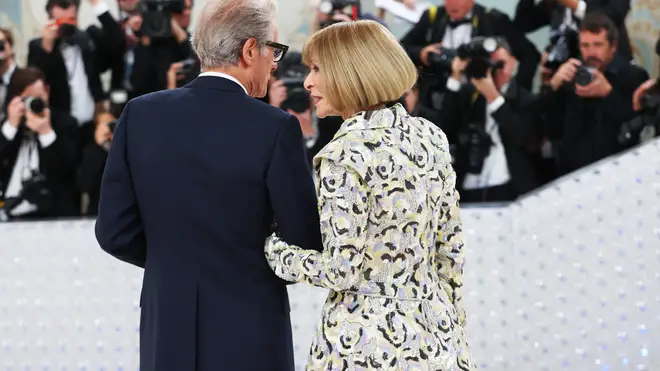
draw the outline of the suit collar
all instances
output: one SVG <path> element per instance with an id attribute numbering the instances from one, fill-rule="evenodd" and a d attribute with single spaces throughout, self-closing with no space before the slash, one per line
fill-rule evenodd
<path id="1" fill-rule="evenodd" d="M 239 83 L 231 80 L 227 78 L 220 77 L 215 75 L 208 75 L 202 74 L 196 78 L 192 81 L 184 86 L 184 88 L 208 89 L 213 90 L 220 90 L 233 92 L 240 93 L 246 93 L 245 88 Z"/>
<path id="2" fill-rule="evenodd" d="M 199 76 L 203 77 L 205 76 L 209 76 L 222 78 L 227 79 L 237 84 L 244 90 L 246 95 L 248 94 L 247 90 L 243 84 L 237 79 L 235 77 L 228 74 L 223 73 L 219 72 L 202 72 Z"/>

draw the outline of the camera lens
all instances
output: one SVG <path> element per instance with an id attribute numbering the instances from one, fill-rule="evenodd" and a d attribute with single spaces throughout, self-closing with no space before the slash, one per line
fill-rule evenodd
<path id="1" fill-rule="evenodd" d="M 24 102 L 25 105 L 27 109 L 31 112 L 36 115 L 41 115 L 44 111 L 46 107 L 46 105 L 44 101 L 40 98 L 36 97 L 28 97 Z"/>
<path id="2" fill-rule="evenodd" d="M 63 24 L 59 27 L 59 33 L 62 38 L 66 39 L 70 39 L 74 35 L 76 31 L 76 27 L 73 25 L 67 23 Z"/>

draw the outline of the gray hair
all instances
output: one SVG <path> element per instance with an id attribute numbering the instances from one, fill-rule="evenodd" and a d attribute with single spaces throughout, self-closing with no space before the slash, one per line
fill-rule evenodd
<path id="1" fill-rule="evenodd" d="M 273 37 L 275 23 L 276 9 L 275 0 L 207 0 L 196 24 L 192 39 L 193 48 L 201 63 L 202 69 L 217 68 L 226 68 L 237 64 L 241 55 L 243 46 L 246 40 L 254 37 L 262 48 L 262 52 L 266 52 L 264 42 Z"/>

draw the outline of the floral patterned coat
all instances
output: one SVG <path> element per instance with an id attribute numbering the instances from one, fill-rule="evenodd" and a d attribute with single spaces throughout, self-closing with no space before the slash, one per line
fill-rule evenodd
<path id="1" fill-rule="evenodd" d="M 451 166 L 447 140 L 443 132 L 426 120 L 409 116 L 400 104 L 393 107 L 360 113 L 346 120 L 333 139 L 314 159 L 318 182 L 319 209 L 324 249 L 322 253 L 290 245 L 273 235 L 266 241 L 266 257 L 274 272 L 284 280 L 304 282 L 330 290 L 308 358 L 307 370 L 474 370 L 464 334 L 465 318 L 461 293 L 464 256 L 455 174 Z"/>

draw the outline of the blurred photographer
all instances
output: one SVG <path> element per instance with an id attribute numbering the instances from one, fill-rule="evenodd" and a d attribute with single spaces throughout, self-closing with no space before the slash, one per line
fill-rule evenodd
<path id="1" fill-rule="evenodd" d="M 49 99 L 51 107 L 68 113 L 76 119 L 80 128 L 79 133 L 79 149 L 91 139 L 93 128 L 92 123 L 96 104 L 106 99 L 99 75 L 109 69 L 112 54 L 122 53 L 124 42 L 121 28 L 111 15 L 105 0 L 88 0 L 103 27 L 90 26 L 86 31 L 78 30 L 78 20 L 79 0 L 47 0 L 46 10 L 50 19 L 42 30 L 42 37 L 32 40 L 29 45 L 28 65 L 36 67 L 43 71 L 50 89 Z"/>
<path id="2" fill-rule="evenodd" d="M 81 165 L 78 171 L 76 181 L 78 189 L 84 194 L 86 194 L 89 201 L 87 209 L 83 211 L 83 215 L 92 216 L 96 216 L 98 212 L 98 206 L 103 172 L 112 140 L 117 120 L 115 116 L 109 112 L 101 112 L 96 115 L 95 122 L 95 126 L 94 141 L 88 144 L 84 149 Z"/>
<path id="3" fill-rule="evenodd" d="M 8 93 L 8 87 L 12 80 L 13 75 L 17 68 L 15 58 L 13 36 L 9 30 L 0 28 L 0 122 L 4 121 L 6 107 L 12 98 Z"/>
<path id="4" fill-rule="evenodd" d="M 644 142 L 660 135 L 660 78 L 648 80 L 637 88 L 633 96 L 633 109 L 639 113 L 641 122 L 637 123 L 640 127 L 639 132 L 639 141 Z"/>
<path id="5" fill-rule="evenodd" d="M 134 30 L 139 41 L 133 50 L 133 61 L 130 71 L 130 86 L 132 90 L 129 96 L 134 97 L 168 88 L 168 72 L 173 64 L 195 58 L 190 41 L 190 35 L 187 30 L 190 25 L 193 0 L 142 0 L 139 10 L 141 19 L 139 30 Z"/>
<path id="6" fill-rule="evenodd" d="M 200 61 L 196 58 L 190 58 L 183 61 L 173 63 L 170 67 L 167 73 L 167 89 L 173 89 L 182 87 L 196 78 L 200 74 L 201 70 Z"/>
<path id="7" fill-rule="evenodd" d="M 515 28 L 507 15 L 495 9 L 488 9 L 478 4 L 473 0 L 446 0 L 443 6 L 432 6 L 424 12 L 421 18 L 402 39 L 401 43 L 413 61 L 422 68 L 419 83 L 419 98 L 417 115 L 424 117 L 437 124 L 443 121 L 438 112 L 441 108 L 447 79 L 451 73 L 451 64 L 460 46 L 468 43 L 475 37 L 498 36 L 506 39 L 511 48 L 516 59 L 520 62 L 516 79 L 521 86 L 531 90 L 540 57 L 536 47 L 521 33 Z"/>
<path id="8" fill-rule="evenodd" d="M 317 123 L 319 119 L 313 114 L 310 93 L 304 88 L 304 81 L 310 71 L 302 62 L 302 57 L 301 53 L 293 51 L 289 51 L 279 63 L 270 80 L 267 94 L 263 100 L 268 103 L 285 111 L 295 116 L 299 121 L 305 144 L 308 151 L 309 162 L 311 167 L 311 160 L 318 150 L 315 151 L 317 139 L 319 133 Z"/>
<path id="9" fill-rule="evenodd" d="M 7 120 L 1 124 L 0 145 L 0 186 L 1 216 L 11 219 L 57 217 L 77 215 L 73 200 L 74 195 L 72 177 L 75 166 L 75 131 L 77 127 L 76 120 L 66 112 L 54 107 L 49 107 L 49 90 L 42 72 L 32 67 L 16 71 L 10 89 L 14 97 L 7 107 Z"/>
<path id="10" fill-rule="evenodd" d="M 645 70 L 627 61 L 616 53 L 618 36 L 616 25 L 605 15 L 600 13 L 587 14 L 580 25 L 579 42 L 582 60 L 571 59 L 562 65 L 550 80 L 549 88 L 545 95 L 545 115 L 547 119 L 547 131 L 550 135 L 559 175 L 568 173 L 618 152 L 629 145 L 620 142 L 621 131 L 627 123 L 637 117 L 632 105 L 633 92 L 649 77 Z"/>
<path id="11" fill-rule="evenodd" d="M 457 186 L 461 194 L 461 202 L 480 202 L 511 201 L 520 195 L 533 189 L 536 185 L 532 158 L 528 148 L 537 135 L 538 130 L 534 118 L 535 113 L 538 109 L 538 99 L 515 80 L 516 61 L 507 42 L 502 38 L 475 38 L 468 45 L 473 51 L 471 59 L 454 58 L 452 62 L 452 75 L 447 81 L 447 92 L 441 113 L 443 120 L 440 126 L 447 135 L 454 160 L 454 165 L 457 175 Z"/>
<path id="12" fill-rule="evenodd" d="M 550 45 L 548 49 L 565 48 L 566 52 L 557 50 L 557 58 L 550 56 L 550 62 L 557 61 L 561 64 L 570 58 L 579 58 L 576 40 L 580 24 L 587 14 L 598 12 L 605 14 L 612 20 L 618 30 L 617 51 L 624 60 L 628 61 L 632 60 L 632 51 L 625 22 L 626 17 L 630 10 L 630 0 L 519 0 L 515 11 L 514 24 L 520 32 L 527 33 L 533 32 L 546 26 L 550 26 Z"/>

